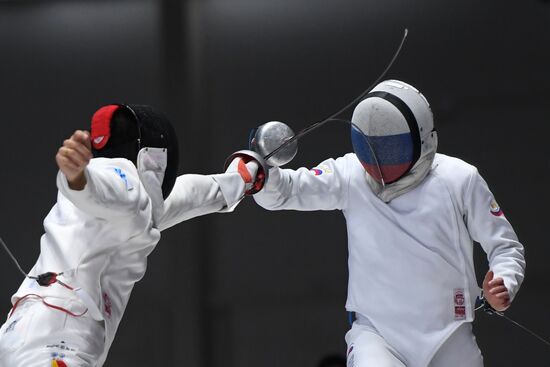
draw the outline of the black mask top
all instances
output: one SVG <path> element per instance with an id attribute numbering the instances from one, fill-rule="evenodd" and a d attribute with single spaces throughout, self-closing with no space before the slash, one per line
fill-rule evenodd
<path id="1" fill-rule="evenodd" d="M 163 199 L 167 198 L 172 190 L 176 180 L 179 162 L 178 142 L 174 129 L 167 117 L 147 105 L 136 105 L 114 104 L 104 106 L 97 110 L 92 117 L 91 137 L 92 141 L 92 152 L 94 157 L 117 158 L 125 158 L 136 164 L 138 153 L 143 148 L 163 148 L 167 150 L 167 165 L 162 184 Z"/>

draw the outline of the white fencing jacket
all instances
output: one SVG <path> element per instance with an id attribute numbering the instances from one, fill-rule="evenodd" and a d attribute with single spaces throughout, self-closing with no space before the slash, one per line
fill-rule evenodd
<path id="1" fill-rule="evenodd" d="M 79 299 L 84 303 L 90 316 L 99 321 L 104 320 L 106 332 L 105 349 L 97 366 L 102 366 L 122 317 L 134 285 L 145 273 L 148 255 L 152 252 L 160 238 L 160 231 L 190 218 L 214 212 L 231 211 L 243 194 L 244 182 L 238 172 L 207 176 L 199 175 L 183 175 L 178 177 L 172 192 L 166 201 L 154 202 L 139 178 L 137 170 L 133 163 L 125 159 L 94 158 L 84 171 L 88 182 L 82 191 L 71 190 L 64 175 L 60 171 L 57 177 L 58 194 L 57 202 L 44 220 L 45 232 L 41 239 L 41 253 L 29 275 L 36 275 L 48 272 L 66 272 L 59 279 L 70 286 L 81 289 L 80 293 L 76 293 L 56 284 L 46 287 L 40 287 L 35 280 L 26 279 L 12 298 L 12 304 L 27 294 L 36 294 L 43 296 Z"/>
<path id="2" fill-rule="evenodd" d="M 269 210 L 289 209 L 300 210 L 342 210 L 347 224 L 349 255 L 349 279 L 346 309 L 366 317 L 376 329 L 405 359 L 408 367 L 426 367 L 436 351 L 447 338 L 461 323 L 473 320 L 475 299 L 480 294 L 473 263 L 473 241 L 479 242 L 487 254 L 490 266 L 496 277 L 502 277 L 512 297 L 516 294 L 524 276 L 524 250 L 510 224 L 504 216 L 487 185 L 475 167 L 455 158 L 437 153 L 429 175 L 415 188 L 386 204 L 375 196 L 366 182 L 365 171 L 355 155 L 350 153 L 335 160 L 329 159 L 312 169 L 301 168 L 297 170 L 272 168 L 266 188 L 254 196 L 258 204 Z"/>

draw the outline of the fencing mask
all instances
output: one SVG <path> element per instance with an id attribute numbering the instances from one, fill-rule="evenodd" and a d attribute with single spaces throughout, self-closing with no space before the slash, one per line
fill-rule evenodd
<path id="1" fill-rule="evenodd" d="M 94 157 L 117 158 L 125 158 L 135 163 L 141 178 L 143 176 L 155 177 L 162 189 L 162 196 L 165 200 L 169 195 L 176 181 L 179 161 L 179 156 L 177 138 L 173 127 L 168 119 L 150 106 L 140 105 L 113 104 L 104 106 L 97 110 L 93 116 L 91 129 L 92 151 Z"/>
<path id="2" fill-rule="evenodd" d="M 417 186 L 429 172 L 434 158 L 437 145 L 437 135 L 434 129 L 433 115 L 426 99 L 419 91 L 412 86 L 403 82 L 395 80 L 388 80 L 378 84 L 355 109 L 352 118 L 352 142 L 355 153 L 368 174 L 367 181 L 375 193 L 383 200 L 387 202 Z"/>

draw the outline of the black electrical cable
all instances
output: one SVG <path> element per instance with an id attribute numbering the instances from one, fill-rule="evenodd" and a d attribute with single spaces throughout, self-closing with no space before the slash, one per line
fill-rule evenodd
<path id="1" fill-rule="evenodd" d="M 21 274 L 22 274 L 26 277 L 37 281 L 38 284 L 42 286 L 48 286 L 56 282 L 69 289 L 73 290 L 73 288 L 57 279 L 57 277 L 63 274 L 63 272 L 59 273 L 49 272 L 41 274 L 37 276 L 32 276 L 25 272 L 22 268 L 17 260 L 1 237 L 0 238 L 0 243 L 15 264 Z"/>

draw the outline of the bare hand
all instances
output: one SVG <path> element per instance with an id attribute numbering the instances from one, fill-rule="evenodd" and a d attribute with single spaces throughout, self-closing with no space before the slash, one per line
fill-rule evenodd
<path id="1" fill-rule="evenodd" d="M 63 146 L 59 148 L 56 159 L 59 168 L 66 177 L 70 188 L 74 190 L 82 190 L 86 184 L 86 178 L 84 174 L 84 171 L 89 162 L 92 157 L 90 138 L 90 134 L 86 131 L 76 130 L 71 137 L 63 142 Z"/>
<path id="2" fill-rule="evenodd" d="M 483 284 L 483 294 L 485 298 L 488 302 L 495 310 L 499 311 L 503 311 L 507 309 L 510 305 L 510 296 L 502 278 L 494 278 L 494 274 L 493 271 L 489 271 L 486 275 Z"/>

